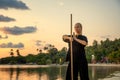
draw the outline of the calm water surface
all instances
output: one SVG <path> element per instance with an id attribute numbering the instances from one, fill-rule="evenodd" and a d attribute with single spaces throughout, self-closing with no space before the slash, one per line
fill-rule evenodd
<path id="1" fill-rule="evenodd" d="M 0 65 L 0 80 L 65 80 L 65 78 L 67 66 L 46 66 L 30 65 Z M 111 66 L 106 67 L 100 66 L 102 67 L 98 66 L 89 66 L 89 72 L 90 80 L 120 80 L 120 67 L 109 67 Z"/>

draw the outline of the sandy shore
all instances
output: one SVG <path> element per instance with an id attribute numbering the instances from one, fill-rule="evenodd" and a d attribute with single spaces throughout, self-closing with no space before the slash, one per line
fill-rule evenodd
<path id="1" fill-rule="evenodd" d="M 27 68 L 31 68 L 44 67 L 56 67 L 67 66 L 67 64 L 59 65 L 60 64 L 55 65 L 57 64 L 45 65 L 24 65 L 26 64 L 21 65 L 17 64 L 18 65 L 0 65 L 0 68 L 4 68 L 2 67 L 6 68 L 13 67 L 13 68 L 20 67 Z M 120 67 L 120 64 L 88 64 L 88 66 L 98 66 L 99 68 L 99 66 L 103 67 L 101 66 L 106 67 L 104 66 L 108 67 L 106 66 L 113 67 Z"/>
<path id="2" fill-rule="evenodd" d="M 120 64 L 87 64 L 90 66 L 108 66 L 115 67 L 113 66 L 117 67 L 120 67 Z"/>

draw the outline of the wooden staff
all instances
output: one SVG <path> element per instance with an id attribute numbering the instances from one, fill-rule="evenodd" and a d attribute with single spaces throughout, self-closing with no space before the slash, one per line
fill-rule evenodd
<path id="1" fill-rule="evenodd" d="M 73 39 L 72 34 L 72 14 L 70 14 L 70 23 L 71 21 L 70 28 L 70 32 L 71 36 L 70 45 L 70 51 L 71 53 L 70 52 L 71 56 L 71 80 L 73 80 L 73 55 L 72 42 Z"/>

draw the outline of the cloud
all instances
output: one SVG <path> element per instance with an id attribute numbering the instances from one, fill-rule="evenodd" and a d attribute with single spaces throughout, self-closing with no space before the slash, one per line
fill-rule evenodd
<path id="1" fill-rule="evenodd" d="M 36 46 L 39 47 L 44 47 L 46 43 L 45 41 L 39 40 L 34 40 Z"/>
<path id="2" fill-rule="evenodd" d="M 57 2 L 59 6 L 64 6 L 64 0 L 58 0 Z"/>
<path id="3" fill-rule="evenodd" d="M 103 35 L 105 36 L 99 36 L 102 38 L 106 38 L 104 39 L 109 38 L 112 36 L 110 35 Z"/>
<path id="4" fill-rule="evenodd" d="M 37 43 L 35 45 L 37 46 L 41 46 L 42 45 L 42 41 L 38 40 L 34 41 Z"/>
<path id="5" fill-rule="evenodd" d="M 0 9 L 3 9 L 8 10 L 10 8 L 18 9 L 25 10 L 29 9 L 27 5 L 23 2 L 19 0 L 0 0 Z"/>
<path id="6" fill-rule="evenodd" d="M 54 48 L 54 45 L 53 45 L 49 43 L 44 42 L 46 41 L 36 40 L 35 39 L 35 44 L 38 48 L 39 49 L 48 50 Z"/>
<path id="7" fill-rule="evenodd" d="M 49 44 L 45 44 L 44 49 L 45 50 L 49 50 L 55 47 L 54 46 L 54 45 L 47 43 Z"/>
<path id="8" fill-rule="evenodd" d="M 32 26 L 23 27 L 23 28 L 16 26 L 12 27 L 4 27 L 0 28 L 0 32 L 1 31 L 7 34 L 18 35 L 27 34 L 28 33 L 32 33 L 37 31 L 37 28 Z"/>
<path id="9" fill-rule="evenodd" d="M 60 7 L 61 6 L 64 6 L 64 3 L 63 2 L 59 2 Z"/>
<path id="10" fill-rule="evenodd" d="M 15 44 L 11 42 L 8 43 L 4 43 L 0 44 L 0 48 L 24 48 L 24 44 L 20 42 L 21 43 Z"/>
<path id="11" fill-rule="evenodd" d="M 0 22 L 6 22 L 17 21 L 13 18 L 11 18 L 6 16 L 0 15 Z"/>
<path id="12" fill-rule="evenodd" d="M 0 37 L 0 39 L 8 39 L 8 38 L 7 34 L 4 38 L 1 34 Z"/>

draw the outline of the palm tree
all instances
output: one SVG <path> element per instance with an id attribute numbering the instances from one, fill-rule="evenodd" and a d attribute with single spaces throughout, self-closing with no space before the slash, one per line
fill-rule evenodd
<path id="1" fill-rule="evenodd" d="M 11 57 L 13 57 L 14 56 L 13 49 L 11 49 L 10 52 Z"/>
<path id="2" fill-rule="evenodd" d="M 42 53 L 42 50 L 40 48 L 39 53 Z"/>
<path id="3" fill-rule="evenodd" d="M 37 52 L 42 53 L 42 50 L 41 49 L 37 49 Z"/>
<path id="4" fill-rule="evenodd" d="M 18 48 L 16 51 L 16 52 L 18 56 L 21 56 Z"/>

